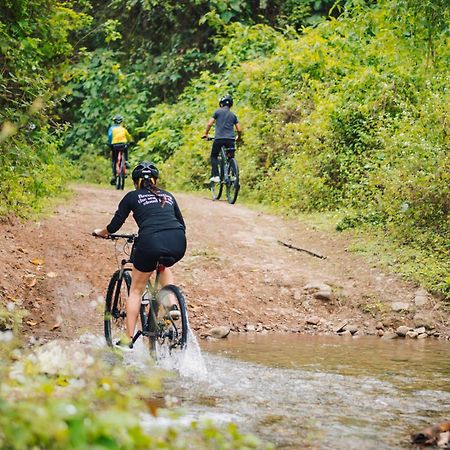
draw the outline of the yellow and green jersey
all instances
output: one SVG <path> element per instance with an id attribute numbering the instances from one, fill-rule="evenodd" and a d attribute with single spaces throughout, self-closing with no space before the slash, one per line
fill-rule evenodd
<path id="1" fill-rule="evenodd" d="M 112 145 L 119 144 L 125 144 L 133 141 L 132 137 L 123 125 L 119 124 L 114 124 L 109 127 L 108 133 L 108 144 Z"/>

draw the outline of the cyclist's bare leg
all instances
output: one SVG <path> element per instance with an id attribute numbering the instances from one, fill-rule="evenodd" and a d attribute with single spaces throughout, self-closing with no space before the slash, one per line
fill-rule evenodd
<path id="1" fill-rule="evenodd" d="M 159 282 L 161 288 L 169 284 L 174 284 L 174 278 L 171 269 L 166 267 L 165 269 L 164 267 L 164 271 L 160 272 L 159 278 Z"/>
<path id="2" fill-rule="evenodd" d="M 165 286 L 170 284 L 174 284 L 174 278 L 171 269 L 166 267 L 164 271 L 160 272 L 159 279 L 159 283 L 161 288 Z M 177 303 L 176 299 L 172 294 L 165 296 L 164 306 L 169 309 L 173 306 L 178 304 Z"/>
<path id="3" fill-rule="evenodd" d="M 142 272 L 137 269 L 133 266 L 132 273 L 132 280 L 130 290 L 130 294 L 127 303 L 126 307 L 127 311 L 127 321 L 126 325 L 128 337 L 133 338 L 137 320 L 139 313 L 141 301 L 141 297 L 143 293 L 151 272 Z"/>

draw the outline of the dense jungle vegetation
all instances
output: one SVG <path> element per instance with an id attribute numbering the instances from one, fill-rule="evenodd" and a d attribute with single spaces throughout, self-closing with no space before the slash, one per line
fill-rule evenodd
<path id="1" fill-rule="evenodd" d="M 450 300 L 450 3 L 446 0 L 188 0 L 2 0 L 0 11 L 0 165 L 0 217 L 12 214 L 27 218 L 51 196 L 59 196 L 69 181 L 79 178 L 93 182 L 105 182 L 109 173 L 106 131 L 114 114 L 122 114 L 137 143 L 132 150 L 132 163 L 148 157 L 160 164 L 165 184 L 173 189 L 202 190 L 209 175 L 209 145 L 199 139 L 221 95 L 231 93 L 235 100 L 234 109 L 245 131 L 238 155 L 242 180 L 242 194 L 246 199 L 293 213 L 332 213 L 339 218 L 336 229 L 362 228 L 393 241 L 403 251 L 404 267 L 425 286 Z M 12 335 L 4 332 L 0 344 L 3 361 L 16 360 L 15 377 L 1 388 L 11 393 L 26 383 L 27 389 L 12 396 L 24 400 L 17 403 L 0 398 L 1 448 L 10 448 L 130 448 L 182 448 L 185 437 L 172 434 L 151 437 L 143 433 L 135 417 L 118 411 L 117 406 L 144 407 L 158 382 L 142 391 L 122 394 L 129 374 L 108 374 L 108 368 L 89 366 L 83 375 L 41 376 L 31 361 L 22 358 Z M 219 432 L 212 426 L 189 430 L 199 448 L 261 448 L 261 443 L 232 429 Z M 61 388 L 85 376 L 94 382 L 89 389 L 73 386 L 73 398 L 60 395 Z M 0 309 L 0 330 L 17 328 L 19 319 L 15 313 Z M 23 381 L 25 376 L 34 377 L 32 384 Z"/>

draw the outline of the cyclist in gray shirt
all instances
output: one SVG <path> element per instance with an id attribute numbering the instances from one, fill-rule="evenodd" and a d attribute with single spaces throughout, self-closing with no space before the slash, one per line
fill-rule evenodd
<path id="1" fill-rule="evenodd" d="M 213 124 L 215 123 L 215 135 L 211 152 L 211 176 L 210 180 L 217 183 L 220 181 L 218 166 L 218 156 L 222 146 L 224 146 L 229 149 L 235 149 L 235 143 L 236 139 L 235 130 L 236 129 L 238 135 L 237 139 L 241 138 L 242 130 L 237 117 L 230 109 L 233 104 L 233 99 L 229 94 L 220 99 L 219 103 L 219 107 L 214 113 L 210 120 L 208 121 L 203 138 L 206 139 Z"/>

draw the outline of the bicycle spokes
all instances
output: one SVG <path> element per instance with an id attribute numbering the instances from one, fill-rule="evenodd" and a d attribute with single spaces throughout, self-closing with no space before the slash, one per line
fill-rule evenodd
<path id="1" fill-rule="evenodd" d="M 168 285 L 161 289 L 156 296 L 156 299 L 152 302 L 149 320 L 150 344 L 150 349 L 155 352 L 161 351 L 165 348 L 171 351 L 177 348 L 184 348 L 187 338 L 187 318 L 184 298 L 181 292 L 176 286 Z"/>

